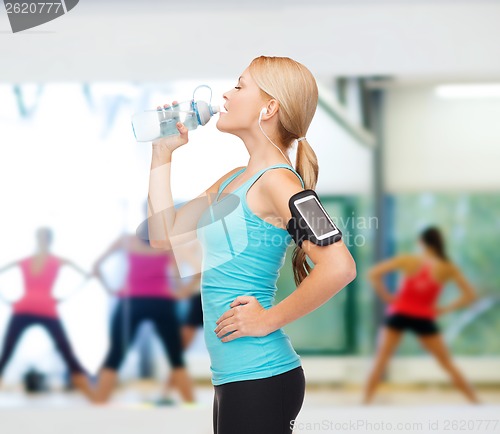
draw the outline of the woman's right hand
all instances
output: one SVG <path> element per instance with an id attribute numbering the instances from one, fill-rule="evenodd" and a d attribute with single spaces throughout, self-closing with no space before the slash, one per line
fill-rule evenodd
<path id="1" fill-rule="evenodd" d="M 152 142 L 153 151 L 161 153 L 165 153 L 169 152 L 172 153 L 176 149 L 184 144 L 188 143 L 188 129 L 181 122 L 177 122 L 176 126 L 179 132 L 179 135 L 173 135 L 164 137 L 157 139 Z M 168 109 L 171 105 L 165 104 L 163 109 Z M 173 105 L 177 104 L 177 101 L 173 101 L 172 104 Z M 156 109 L 161 110 L 160 105 Z"/>

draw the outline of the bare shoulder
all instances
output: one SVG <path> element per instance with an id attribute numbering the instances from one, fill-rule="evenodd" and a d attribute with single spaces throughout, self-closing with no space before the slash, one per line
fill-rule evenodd
<path id="1" fill-rule="evenodd" d="M 409 265 L 418 265 L 422 262 L 422 258 L 418 255 L 416 254 L 406 253 L 402 253 L 397 256 L 401 259 L 401 261 Z"/>
<path id="2" fill-rule="evenodd" d="M 304 190 L 300 181 L 296 174 L 289 169 L 285 168 L 276 168 L 267 171 L 261 176 L 262 180 L 258 185 L 259 195 L 263 203 L 269 213 L 284 222 L 288 221 L 291 217 L 291 213 L 288 204 L 290 197 L 299 192 Z"/>
<path id="3" fill-rule="evenodd" d="M 262 182 L 260 183 L 261 189 L 265 195 L 266 191 L 268 195 L 275 194 L 282 196 L 288 194 L 292 189 L 295 193 L 303 190 L 301 182 L 297 175 L 291 170 L 287 168 L 282 167 L 276 168 L 267 171 L 261 176 Z"/>
<path id="4" fill-rule="evenodd" d="M 416 271 L 420 267 L 422 262 L 422 258 L 416 254 L 406 253 L 401 253 L 394 257 L 400 267 L 404 269 L 407 272 L 412 273 Z"/>
<path id="5" fill-rule="evenodd" d="M 136 234 L 125 234 L 120 238 L 119 237 L 117 241 L 121 246 L 125 247 L 130 248 L 140 248 L 143 243 Z"/>
<path id="6" fill-rule="evenodd" d="M 299 178 L 293 171 L 288 168 L 284 167 L 277 167 L 266 171 L 262 177 L 264 179 L 271 179 L 275 181 L 282 180 L 288 180 L 296 183 L 300 186 L 302 186 Z"/>

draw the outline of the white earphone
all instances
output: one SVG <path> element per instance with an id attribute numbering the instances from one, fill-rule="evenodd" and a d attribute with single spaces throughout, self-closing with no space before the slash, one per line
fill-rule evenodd
<path id="1" fill-rule="evenodd" d="M 261 119 L 263 114 L 267 114 L 267 108 L 263 107 L 260 112 L 259 116 L 259 120 L 258 123 L 261 130 L 264 135 L 282 154 L 290 165 L 293 166 L 290 160 L 282 151 L 267 135 L 262 128 L 261 123 Z"/>

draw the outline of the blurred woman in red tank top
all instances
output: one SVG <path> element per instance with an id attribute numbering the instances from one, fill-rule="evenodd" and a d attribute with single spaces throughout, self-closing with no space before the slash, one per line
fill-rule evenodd
<path id="1" fill-rule="evenodd" d="M 373 366 L 367 380 L 364 392 L 363 403 L 368 404 L 372 399 L 381 376 L 391 356 L 397 347 L 405 330 L 410 330 L 417 336 L 423 348 L 433 355 L 443 368 L 447 371 L 456 387 L 473 403 L 479 402 L 474 390 L 464 377 L 452 360 L 435 320 L 438 316 L 466 306 L 476 300 L 476 292 L 457 266 L 451 262 L 446 254 L 443 238 L 439 228 L 429 227 L 421 233 L 418 241 L 421 248 L 421 255 L 402 254 L 384 261 L 374 266 L 369 273 L 369 279 L 381 299 L 387 303 L 384 325 L 380 332 Z M 443 307 L 437 306 L 438 298 L 445 284 L 453 280 L 461 291 L 461 298 Z M 397 294 L 390 293 L 383 281 L 384 274 L 401 270 L 403 279 Z"/>

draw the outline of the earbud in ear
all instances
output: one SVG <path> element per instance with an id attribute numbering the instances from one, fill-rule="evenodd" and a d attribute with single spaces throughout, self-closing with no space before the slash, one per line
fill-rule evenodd
<path id="1" fill-rule="evenodd" d="M 262 108 L 260 113 L 261 115 L 266 114 L 267 114 L 267 108 L 263 107 L 265 108 Z"/>

